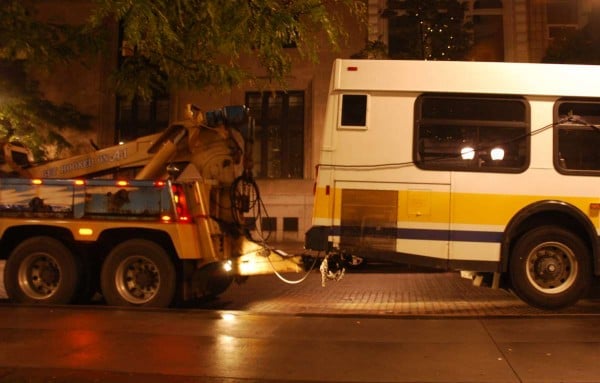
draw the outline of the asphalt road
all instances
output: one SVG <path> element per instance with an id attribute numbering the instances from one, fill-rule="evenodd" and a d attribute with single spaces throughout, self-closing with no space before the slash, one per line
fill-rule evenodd
<path id="1" fill-rule="evenodd" d="M 335 383 L 368 382 L 597 382 L 600 375 L 600 315 L 550 317 L 470 318 L 433 318 L 365 316 L 355 315 L 261 314 L 236 311 L 190 310 L 126 310 L 107 307 L 29 307 L 0 304 L 0 382 L 112 382 L 178 383 L 329 382 Z"/>
<path id="2" fill-rule="evenodd" d="M 251 278 L 244 284 L 234 285 L 218 299 L 182 308 L 159 310 L 114 308 L 98 303 L 89 306 L 36 307 L 12 305 L 5 300 L 0 300 L 0 383 L 36 382 L 186 383 L 325 382 L 338 383 L 361 382 L 597 382 L 600 375 L 600 299 L 595 292 L 571 308 L 555 313 L 530 308 L 506 291 L 473 287 L 455 273 L 408 273 L 398 270 L 386 274 L 376 269 L 360 273 L 349 273 L 340 282 L 330 282 L 323 288 L 318 273 L 311 273 L 305 282 L 297 285 L 286 284 L 272 275 Z M 289 278 L 298 278 L 302 275 L 285 275 Z"/>

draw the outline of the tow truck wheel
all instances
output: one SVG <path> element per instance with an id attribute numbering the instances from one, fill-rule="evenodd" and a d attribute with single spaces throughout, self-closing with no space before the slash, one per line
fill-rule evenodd
<path id="1" fill-rule="evenodd" d="M 76 296 L 80 274 L 77 260 L 71 251 L 61 242 L 53 238 L 45 236 L 39 236 L 26 239 L 12 251 L 5 265 L 4 278 L 7 295 L 12 301 L 20 303 L 49 304 L 69 304 Z"/>
<path id="2" fill-rule="evenodd" d="M 159 245 L 149 240 L 133 239 L 122 243 L 114 248 L 109 254 L 103 264 L 101 274 L 101 290 L 108 305 L 123 306 L 168 307 L 174 298 L 176 286 L 176 273 L 175 268 L 167 252 Z"/>
<path id="3" fill-rule="evenodd" d="M 234 277 L 226 272 L 223 268 L 222 264 L 218 263 L 208 265 L 204 271 L 208 274 L 206 290 L 207 296 L 212 298 L 216 297 L 226 291 L 232 283 L 234 279 Z"/>
<path id="4" fill-rule="evenodd" d="M 581 239 L 571 232 L 555 226 L 545 226 L 533 230 L 525 234 L 516 244 L 510 261 L 509 270 L 511 282 L 516 294 L 530 305 L 545 309 L 560 309 L 575 303 L 586 291 L 590 285 L 592 277 L 589 251 Z"/>

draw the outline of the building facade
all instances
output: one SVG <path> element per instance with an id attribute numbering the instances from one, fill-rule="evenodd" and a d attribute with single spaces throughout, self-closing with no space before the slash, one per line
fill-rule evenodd
<path id="1" fill-rule="evenodd" d="M 358 29 L 351 19 L 347 22 L 351 36 L 340 51 L 322 50 L 318 64 L 306 63 L 297 58 L 286 86 L 265 91 L 263 86 L 244 85 L 225 92 L 212 90 L 200 92 L 181 91 L 165 95 L 149 102 L 125 102 L 116 98 L 108 86 L 110 70 L 117 65 L 120 55 L 124 53 L 115 28 L 112 44 L 113 56 L 101 58 L 99 64 L 90 68 L 77 67 L 78 76 L 73 76 L 73 68 L 59 68 L 49 76 L 41 76 L 44 91 L 50 99 L 72 102 L 94 116 L 95 141 L 102 147 L 160 130 L 171 121 L 184 118 L 187 103 L 195 104 L 205 111 L 233 104 L 247 104 L 256 120 L 257 135 L 253 151 L 255 166 L 254 172 L 268 213 L 262 217 L 262 227 L 272 229 L 271 241 L 303 241 L 305 231 L 311 226 L 315 168 L 317 164 L 332 61 L 338 57 L 347 58 L 363 49 L 367 41 L 380 40 L 390 47 L 390 38 L 394 36 L 393 17 L 401 16 L 403 0 L 368 0 L 368 25 Z M 566 30 L 581 28 L 585 25 L 593 7 L 594 0 L 464 0 L 467 21 L 473 24 L 473 45 L 467 57 L 469 60 L 490 61 L 540 62 L 550 41 Z M 55 15 L 68 15 L 67 23 L 83 17 L 89 9 L 80 0 L 48 0 L 43 3 L 42 12 Z M 372 150 L 364 147 L 356 150 Z"/>

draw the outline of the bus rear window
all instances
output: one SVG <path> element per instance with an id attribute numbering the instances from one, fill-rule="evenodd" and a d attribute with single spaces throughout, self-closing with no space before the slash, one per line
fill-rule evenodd
<path id="1" fill-rule="evenodd" d="M 555 104 L 554 121 L 555 125 L 554 134 L 554 167 L 563 174 L 580 174 L 600 175 L 600 130 L 600 100 L 575 100 L 561 99 Z"/>
<path id="2" fill-rule="evenodd" d="M 524 171 L 529 163 L 530 130 L 528 105 L 524 99 L 506 96 L 493 97 L 481 96 L 426 94 L 418 98 L 415 107 L 415 123 L 414 160 L 417 166 L 423 169 L 467 171 L 518 172 Z"/>

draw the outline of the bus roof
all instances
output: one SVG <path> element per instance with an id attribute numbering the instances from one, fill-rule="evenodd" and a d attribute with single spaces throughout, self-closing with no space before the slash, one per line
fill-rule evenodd
<path id="1" fill-rule="evenodd" d="M 489 62 L 388 60 L 350 60 L 338 59 L 334 62 L 332 91 L 383 91 L 422 92 L 444 92 L 546 96 L 600 97 L 600 66 L 590 65 Z"/>

